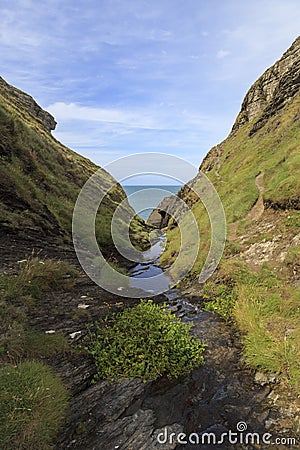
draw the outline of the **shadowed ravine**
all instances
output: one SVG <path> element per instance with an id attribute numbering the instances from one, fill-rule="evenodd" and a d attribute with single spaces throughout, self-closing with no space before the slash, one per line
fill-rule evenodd
<path id="1" fill-rule="evenodd" d="M 159 266 L 161 247 L 155 230 L 137 217 L 122 186 L 113 179 L 128 180 L 127 168 L 138 174 L 167 176 L 178 181 L 185 172 L 185 160 L 181 160 L 179 178 L 171 161 L 174 156 L 155 152 L 141 153 L 140 143 L 132 165 L 119 158 L 122 174 L 102 168 L 58 142 L 51 134 L 56 124 L 55 119 L 40 107 L 31 96 L 10 85 L 0 77 L 0 298 L 1 314 L 0 352 L 2 380 L 0 384 L 1 449 L 111 450 L 234 449 L 298 449 L 300 433 L 300 346 L 299 303 L 300 186 L 298 182 L 300 125 L 300 36 L 289 48 L 250 88 L 242 102 L 241 109 L 227 138 L 212 148 L 201 162 L 200 171 L 171 198 L 156 206 L 153 226 L 166 229 L 168 242 Z M 168 380 L 165 375 L 156 381 L 143 382 L 140 378 L 115 382 L 105 379 L 94 383 L 98 363 L 89 350 L 89 329 L 95 328 L 98 321 L 137 304 L 148 295 L 157 303 L 167 303 L 173 314 L 192 324 L 191 330 L 206 346 L 203 366 L 176 380 Z M 178 217 L 184 210 L 177 203 L 182 201 L 195 217 L 197 241 L 202 244 L 188 273 L 187 259 L 197 246 L 183 239 L 191 234 L 193 222 L 186 215 L 181 224 L 189 226 L 185 234 Z M 212 201 L 213 215 L 199 193 L 193 191 L 204 175 L 213 184 L 221 204 Z M 169 344 L 178 361 L 167 361 L 182 374 L 183 358 L 194 351 L 190 344 L 185 345 L 172 335 Z M 219 267 L 202 289 L 195 277 L 201 273 L 204 253 L 211 268 Z M 82 208 L 77 208 L 82 189 L 95 173 L 97 181 Z M 150 241 L 153 245 L 138 265 L 121 251 L 147 249 Z M 181 290 L 171 289 L 168 274 L 181 273 L 186 270 Z M 212 309 L 233 322 L 229 325 L 213 312 L 204 310 L 203 292 Z M 222 259 L 210 258 L 209 244 L 218 250 L 225 245 Z M 119 222 L 129 233 L 114 232 L 116 211 L 122 212 Z M 95 192 L 103 201 L 93 217 L 91 206 Z M 91 278 L 80 264 L 81 252 L 87 257 Z M 144 358 L 151 343 L 151 333 L 140 356 L 133 345 L 133 353 Z M 109 375 L 100 372 L 98 377 L 118 379 L 118 370 L 114 367 Z M 165 349 L 154 348 L 149 356 L 165 356 Z M 228 227 L 222 227 L 217 211 L 223 211 Z M 224 232 L 218 247 L 212 245 L 221 228 Z M 128 334 L 122 333 L 119 343 L 126 348 Z M 129 320 L 136 338 L 137 322 Z M 100 285 L 92 281 L 95 275 L 101 275 Z M 90 242 L 96 244 L 96 252 L 89 252 Z M 108 264 L 102 265 L 98 249 Z M 201 194 L 212 198 L 203 186 Z M 252 439 L 244 440 L 246 433 L 252 433 Z M 163 327 L 155 335 L 162 339 Z M 47 388 L 43 373 L 50 380 Z M 163 365 L 159 374 L 167 372 Z M 167 133 L 164 140 L 170 147 Z M 107 347 L 114 349 L 110 339 Z"/>
<path id="2" fill-rule="evenodd" d="M 53 356 L 49 362 L 61 376 L 71 395 L 67 422 L 58 437 L 55 448 L 61 450 L 70 449 L 79 450 L 144 450 L 198 449 L 244 449 L 270 448 L 264 444 L 252 446 L 225 442 L 220 445 L 178 445 L 173 437 L 170 444 L 170 434 L 212 432 L 221 434 L 231 430 L 235 433 L 238 422 L 246 422 L 249 432 L 276 434 L 272 427 L 282 430 L 283 436 L 291 437 L 291 431 L 286 429 L 284 424 L 292 408 L 275 408 L 273 404 L 277 397 L 276 379 L 245 370 L 241 362 L 240 336 L 213 313 L 201 309 L 202 299 L 192 294 L 183 296 L 178 289 L 172 289 L 164 295 L 173 313 L 185 321 L 193 321 L 195 326 L 193 332 L 207 345 L 204 365 L 189 375 L 173 381 L 163 378 L 155 382 L 144 383 L 138 379 L 112 383 L 104 380 L 94 384 L 90 384 L 96 369 L 91 359 L 76 353 Z M 70 343 L 79 342 L 85 331 L 85 323 L 74 321 L 74 314 L 78 309 L 78 304 L 83 302 L 89 305 L 89 318 L 94 320 L 108 313 L 108 302 L 112 311 L 123 306 L 122 299 L 103 291 L 82 274 L 74 291 L 50 293 L 43 298 L 39 306 L 29 312 L 30 325 L 43 332 L 52 328 L 67 336 Z M 143 265 L 144 272 L 162 271 L 154 262 Z M 156 436 L 163 438 L 167 427 L 169 442 L 160 445 Z M 275 449 L 298 448 L 291 446 L 271 445 Z M 74 261 L 71 252 L 62 256 Z M 141 271 L 137 267 L 130 272 L 137 275 Z M 59 313 L 53 314 L 53 308 L 59 308 Z M 10 247 L 8 258 L 13 259 Z M 28 254 L 28 249 L 24 247 L 24 255 Z M 22 253 L 18 245 L 18 256 Z M 289 404 L 288 398 L 285 406 Z"/>

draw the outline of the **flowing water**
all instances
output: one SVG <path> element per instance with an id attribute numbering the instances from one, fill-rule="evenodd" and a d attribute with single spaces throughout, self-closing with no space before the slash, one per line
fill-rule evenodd
<path id="1" fill-rule="evenodd" d="M 148 251 L 143 252 L 143 261 L 130 270 L 129 274 L 131 277 L 131 287 L 142 289 L 153 294 L 158 294 L 162 292 L 167 291 L 172 283 L 171 279 L 169 278 L 159 266 L 159 258 L 164 248 L 166 239 L 164 235 L 163 235 L 156 238 L 155 242 Z"/>
<path id="2" fill-rule="evenodd" d="M 168 289 L 165 294 L 170 310 L 184 321 L 193 322 L 193 333 L 203 342 L 207 345 L 205 353 L 205 364 L 191 374 L 173 382 L 163 380 L 157 383 L 152 384 L 142 400 L 142 408 L 155 410 L 156 416 L 156 427 L 163 427 L 176 423 L 186 435 L 186 443 L 177 444 L 176 449 L 246 449 L 287 448 L 279 445 L 269 447 L 262 439 L 269 432 L 270 425 L 275 418 L 274 413 L 268 405 L 268 397 L 272 391 L 269 383 L 254 383 L 254 374 L 244 368 L 241 359 L 240 337 L 231 326 L 226 325 L 219 317 L 212 312 L 203 310 L 201 297 L 185 298 L 178 289 Z M 138 283 L 141 277 L 150 277 L 164 272 L 158 265 L 164 236 L 149 251 L 145 253 L 143 262 L 130 271 L 132 278 L 133 285 L 140 287 Z M 205 440 L 199 444 L 189 442 L 189 437 L 196 433 L 198 437 Z M 257 434 L 248 438 L 248 444 L 244 441 L 246 432 Z M 166 276 L 165 281 L 167 287 L 171 281 Z M 210 437 L 203 435 L 203 433 L 210 433 Z M 275 435 L 268 439 L 275 439 Z"/>

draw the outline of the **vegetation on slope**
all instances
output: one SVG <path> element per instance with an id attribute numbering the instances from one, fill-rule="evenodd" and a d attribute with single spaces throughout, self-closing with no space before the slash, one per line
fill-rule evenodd
<path id="1" fill-rule="evenodd" d="M 1 422 L 0 429 L 2 449 L 46 449 L 50 447 L 65 417 L 68 396 L 67 391 L 58 376 L 54 374 L 48 366 L 38 361 L 59 353 L 62 354 L 70 351 L 66 338 L 60 333 L 48 334 L 37 331 L 31 328 L 28 323 L 28 311 L 36 306 L 45 292 L 60 289 L 69 289 L 72 285 L 77 274 L 74 268 L 64 262 L 38 259 L 34 256 L 19 263 L 19 268 L 13 270 L 11 275 L 2 274 L 0 278 L 1 312 L 0 327 L 1 331 L 0 338 L 0 414 Z"/>
<path id="2" fill-rule="evenodd" d="M 293 89 L 294 97 L 278 108 L 270 117 L 264 118 L 263 125 L 253 133 L 253 125 L 260 119 L 259 115 L 241 125 L 223 142 L 211 150 L 201 165 L 201 169 L 213 183 L 222 201 L 227 219 L 228 231 L 226 246 L 219 270 L 202 289 L 207 308 L 217 311 L 224 319 L 233 321 L 238 325 L 244 336 L 245 360 L 250 366 L 285 374 L 292 383 L 300 387 L 300 371 L 299 362 L 300 350 L 299 337 L 300 333 L 299 316 L 300 293 L 298 285 L 299 279 L 299 237 L 300 159 L 299 145 L 300 137 L 300 95 Z M 192 280 L 200 273 L 210 246 L 210 222 L 205 208 L 186 186 L 180 195 L 190 205 L 200 227 L 200 251 L 189 276 Z M 178 228 L 173 226 L 168 232 L 167 248 L 162 257 L 162 263 L 166 266 L 170 265 L 178 254 L 180 246 L 180 233 Z M 261 186 L 257 184 L 259 174 Z"/>
<path id="3" fill-rule="evenodd" d="M 287 279 L 269 264 L 264 263 L 258 271 L 251 270 L 241 259 L 223 260 L 220 267 L 217 280 L 207 282 L 203 289 L 203 296 L 205 300 L 205 307 L 218 313 L 227 321 L 234 322 L 242 333 L 244 348 L 244 360 L 249 366 L 262 369 L 269 372 L 285 374 L 292 385 L 300 389 L 300 301 L 300 288 L 287 283 Z M 299 248 L 296 256 L 299 261 Z"/>
<path id="4" fill-rule="evenodd" d="M 55 140 L 39 121 L 18 104 L 17 109 L 14 100 L 0 87 L 0 133 L 1 137 L 0 148 L 0 232 L 4 234 L 11 233 L 21 238 L 49 238 L 55 243 L 63 243 L 70 242 L 71 237 L 72 217 L 74 205 L 81 188 L 90 176 L 99 168 L 90 161 L 65 147 Z M 97 215 L 96 230 L 99 244 L 106 253 L 111 252 L 112 244 L 110 229 L 110 222 L 115 209 L 121 201 L 125 199 L 126 195 L 120 185 L 116 184 L 113 189 L 109 190 L 109 186 L 114 182 L 112 177 L 105 171 L 101 169 L 101 188 L 103 192 L 110 191 L 104 198 Z M 144 230 L 144 225 L 141 220 L 135 219 L 131 232 L 135 245 L 140 246 L 147 242 L 147 236 Z"/>
<path id="5" fill-rule="evenodd" d="M 1 314 L 0 323 L 0 385 L 1 449 L 49 449 L 65 416 L 68 395 L 60 379 L 44 362 L 50 358 L 72 352 L 64 334 L 40 332 L 30 326 L 30 318 L 40 307 L 46 293 L 72 289 L 77 273 L 70 265 L 64 262 L 38 258 L 34 255 L 5 269 L 0 275 Z M 96 165 L 60 144 L 49 134 L 55 123 L 54 119 L 40 108 L 28 95 L 8 85 L 0 77 L 0 237 L 4 243 L 11 237 L 31 244 L 34 249 L 41 242 L 58 247 L 71 245 L 72 219 L 74 206 L 79 192 L 89 177 L 99 169 Z M 122 188 L 105 170 L 100 169 L 100 189 L 107 193 L 98 211 L 95 227 L 98 242 L 104 255 L 118 266 L 111 235 L 111 219 L 117 206 L 127 197 Z M 139 248 L 148 244 L 147 230 L 142 219 L 134 218 L 131 223 L 130 232 L 134 245 Z M 124 201 L 124 217 L 129 217 L 133 209 Z"/>
<path id="6" fill-rule="evenodd" d="M 60 379 L 46 366 L 40 362 L 30 361 L 26 361 L 16 365 L 9 364 L 0 369 L 0 424 L 1 446 L 3 450 L 19 449 L 36 450 L 46 450 L 52 448 L 53 439 L 62 423 L 66 413 L 68 395 Z"/>

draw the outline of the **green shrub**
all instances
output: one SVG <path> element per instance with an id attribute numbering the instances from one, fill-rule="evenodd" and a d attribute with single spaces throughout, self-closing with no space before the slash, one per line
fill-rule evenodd
<path id="1" fill-rule="evenodd" d="M 3 450 L 19 449 L 34 450 L 46 450 L 51 448 L 51 444 L 56 434 L 64 419 L 67 405 L 67 392 L 60 379 L 46 366 L 41 363 L 32 361 L 26 361 L 17 366 L 9 365 L 2 367 L 0 371 L 0 424 L 1 446 Z"/>
<path id="2" fill-rule="evenodd" d="M 182 322 L 163 307 L 155 304 L 151 301 L 142 301 L 137 307 L 127 308 L 111 317 L 97 323 L 95 331 L 90 332 L 90 341 L 87 347 L 90 354 L 94 357 L 98 371 L 96 379 L 108 379 L 115 380 L 125 378 L 134 378 L 139 377 L 144 380 L 157 378 L 165 375 L 169 378 L 176 378 L 191 371 L 203 364 L 204 360 L 202 355 L 205 346 L 190 334 L 191 326 Z"/>

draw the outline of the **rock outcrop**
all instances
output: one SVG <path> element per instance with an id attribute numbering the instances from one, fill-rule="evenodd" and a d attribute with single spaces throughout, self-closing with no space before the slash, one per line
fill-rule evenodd
<path id="1" fill-rule="evenodd" d="M 182 212 L 183 208 L 182 202 L 178 196 L 172 195 L 173 196 L 168 196 L 163 199 L 159 204 L 156 209 L 152 211 L 147 222 L 157 228 L 162 229 L 170 225 L 170 220 L 174 224 L 176 223 L 177 219 Z"/>
<path id="2" fill-rule="evenodd" d="M 267 120 L 283 107 L 286 103 L 291 102 L 294 97 L 299 90 L 300 86 L 300 35 L 292 45 L 275 64 L 270 67 L 251 87 L 247 93 L 242 103 L 241 110 L 232 128 L 232 133 L 236 133 L 243 125 L 256 119 L 249 133 L 250 136 L 263 127 Z"/>
<path id="3" fill-rule="evenodd" d="M 31 96 L 27 94 L 15 87 L 9 84 L 0 76 L 0 94 L 4 96 L 7 99 L 14 109 L 24 108 L 33 119 L 38 121 L 42 125 L 45 130 L 49 132 L 55 129 L 57 123 L 52 115 L 46 111 L 41 108 Z"/>

